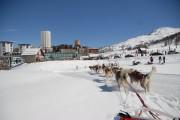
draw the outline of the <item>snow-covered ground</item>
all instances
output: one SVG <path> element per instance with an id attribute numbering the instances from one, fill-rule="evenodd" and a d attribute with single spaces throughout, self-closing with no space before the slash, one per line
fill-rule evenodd
<path id="1" fill-rule="evenodd" d="M 145 65 L 149 58 L 147 56 L 142 58 L 135 58 L 143 63 L 136 66 L 131 65 L 133 58 L 127 58 L 112 60 L 98 61 L 100 60 L 88 61 L 52 61 L 39 63 L 25 64 L 8 71 L 0 71 L 0 120 L 76 120 L 112 120 L 120 110 L 124 110 L 134 115 L 139 112 L 139 110 L 143 106 L 134 92 L 130 90 L 127 96 L 125 94 L 122 89 L 120 93 L 115 82 L 109 82 L 105 84 L 105 79 L 103 73 L 98 74 L 89 70 L 88 66 L 98 64 L 115 62 L 119 64 L 119 66 L 126 67 L 131 67 L 139 70 L 143 72 L 150 72 L 152 65 Z M 143 90 L 139 85 L 133 84 L 135 88 L 142 97 L 149 108 L 155 109 L 179 118 L 180 114 L 180 70 L 179 72 L 180 64 L 180 55 L 170 55 L 166 57 L 166 64 L 158 64 L 158 57 L 154 58 L 155 62 L 153 65 L 157 68 L 157 73 L 153 76 L 151 88 L 151 92 L 146 94 L 145 94 Z M 159 117 L 163 120 L 170 120 L 170 118 L 160 114 Z M 153 117 L 146 112 L 141 116 L 152 118 Z"/>

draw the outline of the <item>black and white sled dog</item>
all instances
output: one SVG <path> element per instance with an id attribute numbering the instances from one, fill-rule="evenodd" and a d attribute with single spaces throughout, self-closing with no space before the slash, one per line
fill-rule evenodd
<path id="1" fill-rule="evenodd" d="M 156 70 L 156 67 L 152 67 L 152 69 L 149 73 L 145 74 L 142 73 L 134 69 L 122 69 L 124 68 L 119 69 L 116 73 L 116 80 L 118 84 L 119 89 L 121 85 L 124 87 L 126 93 L 127 92 L 126 89 L 126 88 L 128 84 L 128 76 L 130 79 L 131 83 L 136 82 L 136 83 L 140 83 L 141 87 L 146 91 L 144 92 L 149 92 L 150 90 L 151 79 L 154 72 L 155 74 Z"/>

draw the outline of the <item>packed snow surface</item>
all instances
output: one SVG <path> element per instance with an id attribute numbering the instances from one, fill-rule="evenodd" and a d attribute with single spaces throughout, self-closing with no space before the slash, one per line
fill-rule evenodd
<path id="1" fill-rule="evenodd" d="M 120 67 L 129 68 L 133 68 L 146 73 L 150 71 L 153 66 L 144 64 L 150 59 L 148 57 L 136 58 L 136 60 L 141 61 L 141 64 L 136 66 L 132 66 L 132 61 L 135 58 L 126 58 L 113 60 L 105 60 L 83 61 L 79 60 L 69 61 L 53 61 L 29 64 L 25 64 L 8 71 L 0 71 L 0 120 L 76 120 L 113 120 L 117 113 L 121 110 L 127 111 L 132 115 L 136 115 L 142 107 L 142 104 L 134 92 L 130 88 L 127 95 L 122 88 L 120 93 L 114 78 L 113 76 L 112 81 L 106 81 L 103 73 L 96 73 L 89 70 L 88 65 L 118 63 Z M 157 110 L 175 117 L 180 117 L 180 70 L 179 72 L 180 64 L 180 55 L 170 55 L 166 57 L 166 64 L 158 64 L 158 58 L 154 58 L 155 63 L 152 65 L 157 68 L 157 72 L 152 76 L 151 93 L 145 93 L 143 89 L 137 84 L 132 85 L 140 95 L 148 106 L 149 108 Z M 172 119 L 159 113 L 159 117 L 163 120 L 170 120 Z M 141 116 L 151 118 L 153 117 L 147 112 L 144 112 Z"/>

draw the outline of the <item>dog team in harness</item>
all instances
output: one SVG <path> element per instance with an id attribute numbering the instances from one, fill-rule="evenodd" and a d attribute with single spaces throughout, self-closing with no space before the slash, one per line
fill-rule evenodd
<path id="1" fill-rule="evenodd" d="M 114 73 L 114 75 L 120 91 L 121 86 L 122 87 L 124 87 L 124 90 L 126 94 L 127 92 L 127 85 L 135 93 L 142 105 L 143 106 L 138 114 L 138 116 L 131 116 L 128 112 L 124 111 L 121 110 L 114 119 L 115 120 L 162 120 L 159 116 L 159 114 L 166 116 L 172 120 L 180 120 L 180 118 L 176 118 L 173 116 L 167 113 L 162 112 L 154 109 L 149 108 L 143 99 L 137 91 L 133 88 L 132 84 L 135 82 L 135 83 L 139 83 L 142 88 L 144 89 L 145 93 L 150 92 L 150 87 L 151 79 L 152 75 L 156 72 L 156 67 L 153 66 L 150 72 L 149 72 L 145 74 L 135 69 L 129 68 L 124 68 L 117 66 L 112 66 L 114 65 L 109 66 L 105 66 L 105 64 L 101 65 L 103 66 L 98 65 L 90 66 L 89 68 L 94 71 L 99 73 L 102 70 L 105 75 L 106 79 L 109 77 L 112 77 Z M 141 115 L 145 112 L 146 112 L 150 114 L 151 118 L 149 118 L 141 117 Z M 130 83 L 128 82 L 128 78 L 130 79 Z M 153 62 L 152 60 L 151 62 Z"/>

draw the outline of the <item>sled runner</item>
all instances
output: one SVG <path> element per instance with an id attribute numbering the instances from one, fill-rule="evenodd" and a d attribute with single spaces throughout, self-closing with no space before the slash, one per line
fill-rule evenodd
<path id="1" fill-rule="evenodd" d="M 132 116 L 127 112 L 125 112 L 121 110 L 117 115 L 118 116 L 114 117 L 114 120 L 158 120 L 156 119 L 148 118 L 137 116 Z M 159 113 L 160 113 L 164 115 L 169 117 L 173 120 L 180 120 L 180 118 L 171 118 L 173 116 L 170 116 L 170 115 L 157 110 L 155 110 L 159 115 Z M 155 111 L 153 110 L 155 109 L 148 109 L 150 108 L 147 109 L 145 108 L 146 111 Z"/>
<path id="2" fill-rule="evenodd" d="M 115 120 L 153 120 L 155 119 L 150 119 L 136 116 L 130 116 L 129 113 L 122 111 L 120 111 L 114 119 Z"/>

